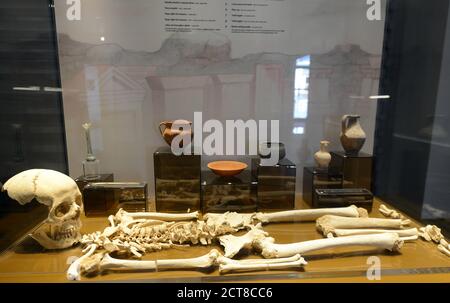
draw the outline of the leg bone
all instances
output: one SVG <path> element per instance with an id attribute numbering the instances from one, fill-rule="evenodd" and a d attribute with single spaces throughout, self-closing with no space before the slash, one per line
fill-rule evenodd
<path id="1" fill-rule="evenodd" d="M 330 237 L 335 236 L 339 237 L 343 236 L 358 235 L 377 234 L 384 233 L 397 233 L 400 239 L 404 241 L 417 240 L 418 236 L 418 232 L 417 228 L 411 228 L 409 229 L 398 230 L 380 229 L 334 229 L 333 233 L 330 233 L 326 236 Z"/>
<path id="2" fill-rule="evenodd" d="M 248 260 L 238 261 L 226 258 L 227 260 L 220 262 L 219 271 L 221 274 L 231 272 L 256 271 L 277 269 L 300 268 L 308 263 L 298 254 L 288 258 L 282 258 L 263 260 Z M 253 261 L 255 262 L 248 262 Z"/>
<path id="3" fill-rule="evenodd" d="M 255 246 L 261 250 L 263 257 L 268 258 L 277 258 L 291 256 L 297 254 L 301 254 L 322 249 L 346 246 L 368 246 L 385 249 L 392 251 L 398 251 L 403 244 L 403 242 L 396 233 L 385 233 L 384 234 L 362 235 L 358 235 L 335 238 L 328 238 L 308 241 L 288 244 L 275 244 L 273 238 L 264 238 L 255 241 Z"/>
<path id="4" fill-rule="evenodd" d="M 316 226 L 318 230 L 322 232 L 324 236 L 328 236 L 329 233 L 333 233 L 335 229 L 363 229 L 367 228 L 384 229 L 401 229 L 406 225 L 410 224 L 410 220 L 394 219 L 365 218 L 352 218 L 342 217 L 331 215 L 326 215 L 316 220 Z"/>
<path id="5" fill-rule="evenodd" d="M 353 205 L 348 207 L 332 208 L 308 209 L 297 210 L 293 210 L 270 213 L 256 213 L 254 220 L 264 223 L 283 222 L 308 221 L 313 221 L 325 215 L 333 215 L 347 217 L 367 217 L 367 211 L 362 208 L 358 208 Z"/>

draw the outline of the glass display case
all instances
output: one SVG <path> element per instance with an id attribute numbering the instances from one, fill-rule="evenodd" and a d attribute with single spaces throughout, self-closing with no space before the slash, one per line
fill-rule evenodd
<path id="1" fill-rule="evenodd" d="M 122 281 L 163 282 L 302 282 L 365 282 L 377 280 L 384 282 L 450 282 L 450 172 L 450 128 L 450 1 L 402 0 L 361 1 L 357 0 L 213 0 L 200 2 L 152 0 L 123 1 L 119 0 L 18 0 L 1 5 L 2 50 L 0 86 L 0 142 L 0 282 Z"/>

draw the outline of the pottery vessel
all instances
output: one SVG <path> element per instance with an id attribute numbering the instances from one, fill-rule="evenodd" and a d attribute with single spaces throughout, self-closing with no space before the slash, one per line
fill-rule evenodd
<path id="1" fill-rule="evenodd" d="M 315 153 L 314 155 L 314 159 L 318 168 L 328 168 L 329 164 L 331 160 L 331 155 L 328 151 L 328 146 L 330 142 L 328 141 L 320 141 L 320 150 Z"/>
<path id="2" fill-rule="evenodd" d="M 191 121 L 183 120 L 177 120 L 173 121 L 164 121 L 159 124 L 159 130 L 163 138 L 170 147 L 172 143 L 172 141 L 176 136 L 180 135 L 184 137 L 185 136 L 190 136 L 192 142 L 193 134 L 192 127 L 192 123 Z M 176 122 L 178 126 L 179 125 L 183 126 L 184 128 L 188 128 L 183 130 L 177 129 L 172 130 L 172 125 Z M 183 141 L 181 141 L 179 147 L 182 148 L 183 146 Z M 188 125 L 190 126 L 189 128 L 186 126 Z"/>
<path id="3" fill-rule="evenodd" d="M 279 160 L 283 159 L 286 155 L 285 145 L 283 143 L 279 142 L 264 142 L 260 144 L 259 149 L 259 156 L 264 159 L 266 159 L 271 158 L 272 154 L 273 153 L 278 154 L 278 158 Z"/>
<path id="4" fill-rule="evenodd" d="M 235 161 L 213 161 L 215 162 L 211 162 L 207 165 L 209 169 L 210 169 L 216 174 L 223 177 L 231 177 L 236 175 L 240 173 L 247 168 L 247 164 L 241 162 Z"/>
<path id="5" fill-rule="evenodd" d="M 340 138 L 341 143 L 344 149 L 347 154 L 358 154 L 365 142 L 366 138 L 366 134 L 361 127 L 360 122 L 360 115 L 344 115 L 342 118 L 342 129 L 341 133 Z"/>

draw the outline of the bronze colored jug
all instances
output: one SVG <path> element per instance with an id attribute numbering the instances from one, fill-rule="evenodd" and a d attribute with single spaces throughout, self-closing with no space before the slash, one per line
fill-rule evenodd
<path id="1" fill-rule="evenodd" d="M 366 135 L 361 126 L 359 121 L 360 117 L 359 115 L 344 115 L 342 118 L 342 129 L 340 139 L 342 145 L 344 149 L 347 154 L 358 154 L 364 144 L 366 139 Z"/>
<path id="2" fill-rule="evenodd" d="M 159 130 L 163 138 L 169 146 L 171 146 L 172 142 L 175 137 L 180 135 L 184 138 L 191 136 L 190 137 L 192 141 L 193 134 L 192 127 L 192 123 L 191 121 L 183 120 L 175 120 L 173 121 L 164 121 L 159 124 Z M 183 129 L 172 129 L 172 127 L 175 122 L 178 126 L 183 127 Z M 183 146 L 184 140 L 182 140 L 179 147 L 182 148 Z"/>

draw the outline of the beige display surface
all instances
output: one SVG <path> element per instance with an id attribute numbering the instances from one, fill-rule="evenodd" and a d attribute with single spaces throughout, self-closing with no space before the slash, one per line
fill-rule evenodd
<path id="1" fill-rule="evenodd" d="M 400 253 L 394 253 L 362 247 L 346 247 L 327 249 L 303 255 L 308 263 L 302 270 L 284 270 L 220 275 L 216 268 L 209 271 L 178 270 L 155 272 L 108 272 L 102 275 L 91 277 L 82 277 L 82 281 L 127 281 L 191 282 L 370 282 L 365 275 L 369 267 L 367 263 L 369 256 L 376 256 L 380 258 L 381 266 L 381 282 L 450 282 L 450 258 L 439 252 L 435 244 L 420 240 L 405 243 Z M 22 244 L 0 256 L 0 282 L 69 282 L 66 278 L 66 271 L 68 267 L 68 260 L 82 255 L 80 247 L 59 251 L 45 251 L 28 238 Z M 314 221 L 306 223 L 276 223 L 265 225 L 264 229 L 279 243 L 290 243 L 323 238 L 316 230 Z M 197 257 L 207 253 L 214 247 L 222 251 L 219 245 L 209 246 L 189 246 L 171 249 L 148 254 L 142 258 L 147 260 Z M 109 224 L 105 216 L 96 218 L 83 218 L 82 232 L 86 233 L 101 230 Z M 383 217 L 378 211 L 380 199 L 375 201 L 371 217 Z M 236 258 L 261 258 L 257 255 L 241 254 Z M 297 208 L 309 208 L 299 197 L 297 203 Z M 414 220 L 411 227 L 422 226 Z"/>

